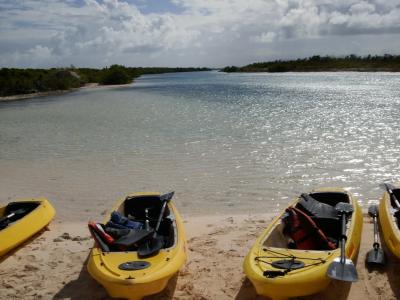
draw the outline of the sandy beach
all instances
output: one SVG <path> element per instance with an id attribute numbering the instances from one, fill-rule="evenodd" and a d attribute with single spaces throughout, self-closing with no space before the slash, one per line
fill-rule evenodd
<path id="1" fill-rule="evenodd" d="M 217 215 L 213 216 L 198 216 L 194 217 L 184 216 L 188 241 L 189 255 L 188 261 L 177 277 L 170 281 L 168 288 L 161 294 L 146 298 L 161 300 L 171 299 L 184 300 L 195 299 L 199 300 L 212 299 L 260 300 L 266 298 L 257 296 L 251 284 L 242 273 L 242 262 L 249 248 L 271 219 L 271 215 Z M 110 299 L 104 289 L 90 277 L 86 269 L 86 263 L 93 241 L 90 237 L 85 223 L 70 223 L 56 218 L 47 229 L 1 260 L 0 267 L 0 299 Z M 362 242 L 357 264 L 360 280 L 352 286 L 334 282 L 324 293 L 300 299 L 363 299 L 400 299 L 400 261 L 389 255 L 389 262 L 384 270 L 368 270 L 364 263 L 366 253 L 372 248 L 373 226 L 369 217 L 364 216 L 364 222 Z"/>
<path id="2" fill-rule="evenodd" d="M 104 89 L 120 87 L 127 86 L 131 84 L 132 83 L 126 84 L 105 85 L 101 85 L 97 83 L 89 83 L 77 88 L 73 88 L 66 90 L 58 90 L 43 92 L 32 93 L 26 94 L 22 94 L 7 96 L 1 96 L 0 98 L 0 102 L 15 101 L 36 98 L 51 96 L 63 95 L 69 93 L 79 90 L 95 88 L 98 89 Z"/>

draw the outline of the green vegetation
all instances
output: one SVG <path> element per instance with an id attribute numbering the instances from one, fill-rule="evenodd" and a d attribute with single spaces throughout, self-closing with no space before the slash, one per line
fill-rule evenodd
<path id="1" fill-rule="evenodd" d="M 400 55 L 391 55 L 387 54 L 382 56 L 373 56 L 369 55 L 364 57 L 360 57 L 355 55 L 351 55 L 343 57 L 317 56 L 313 56 L 308 58 L 302 59 L 284 61 L 280 60 L 265 62 L 254 63 L 246 66 L 240 67 L 232 66 L 226 67 L 221 71 L 228 72 L 286 72 L 290 71 L 297 72 L 307 72 L 330 71 L 381 71 L 400 72 Z"/>
<path id="2" fill-rule="evenodd" d="M 131 82 L 136 78 L 145 74 L 154 74 L 176 72 L 204 71 L 209 69 L 203 68 L 134 68 L 117 65 L 113 65 L 108 68 L 99 69 L 85 68 L 76 68 L 72 66 L 68 68 L 36 69 L 27 69 L 5 68 L 0 69 L 0 96 L 4 96 L 61 90 L 67 90 L 80 87 L 87 83 L 97 83 L 105 85 L 116 84 L 126 84 Z"/>
<path id="3" fill-rule="evenodd" d="M 122 84 L 126 84 L 131 82 L 132 80 L 132 76 L 130 76 L 124 67 L 118 65 L 114 65 L 109 68 L 104 70 L 102 75 L 100 79 L 100 83 L 104 85 Z"/>

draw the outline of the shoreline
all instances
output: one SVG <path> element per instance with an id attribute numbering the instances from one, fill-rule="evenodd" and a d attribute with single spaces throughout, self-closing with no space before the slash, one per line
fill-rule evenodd
<path id="1" fill-rule="evenodd" d="M 102 85 L 98 83 L 88 83 L 82 86 L 77 88 L 73 88 L 66 90 L 58 90 L 25 94 L 21 94 L 6 96 L 0 96 L 0 103 L 7 102 L 38 98 L 49 96 L 55 96 L 67 94 L 75 91 L 88 89 L 92 88 L 103 89 L 128 86 L 134 83 L 134 81 L 126 84 Z M 239 70 L 235 71 L 224 71 L 223 69 L 219 69 L 218 72 L 227 73 L 227 74 L 234 73 L 266 73 L 270 74 L 295 73 L 338 73 L 342 72 L 347 73 L 394 73 L 392 74 L 400 73 L 400 70 L 386 69 L 359 69 L 356 68 L 352 69 L 340 69 L 318 70 L 299 70 L 277 71 L 268 71 L 268 69 Z"/>
<path id="2" fill-rule="evenodd" d="M 105 85 L 101 85 L 98 83 L 88 83 L 80 87 L 66 90 L 57 90 L 51 91 L 41 92 L 26 94 L 21 94 L 8 96 L 4 96 L 0 97 L 0 103 L 5 102 L 17 101 L 43 97 L 50 96 L 57 96 L 66 94 L 81 90 L 89 89 L 93 88 L 98 89 L 103 89 L 120 87 L 127 86 L 131 85 L 133 82 L 126 84 Z"/>
<path id="3" fill-rule="evenodd" d="M 266 300 L 267 298 L 257 296 L 253 287 L 243 273 L 242 266 L 245 255 L 257 238 L 268 225 L 274 215 L 270 214 L 255 214 L 225 215 L 183 216 L 188 244 L 188 260 L 177 277 L 172 280 L 165 291 L 160 294 L 144 298 L 148 300 L 207 300 L 217 299 L 226 300 L 230 299 L 241 300 Z M 93 243 L 88 231 L 86 222 L 68 222 L 55 219 L 49 226 L 49 230 L 42 232 L 1 260 L 0 299 L 110 299 L 103 287 L 90 277 L 86 269 L 87 258 Z M 389 255 L 387 267 L 382 271 L 368 271 L 364 263 L 366 253 L 372 248 L 373 236 L 373 225 L 369 217 L 364 214 L 363 235 L 357 265 L 360 280 L 350 286 L 333 283 L 322 293 L 312 296 L 299 298 L 312 300 L 323 299 L 349 299 L 356 300 L 379 299 L 397 299 L 400 295 L 398 284 L 400 277 L 400 262 Z M 103 218 L 99 215 L 95 220 Z"/>

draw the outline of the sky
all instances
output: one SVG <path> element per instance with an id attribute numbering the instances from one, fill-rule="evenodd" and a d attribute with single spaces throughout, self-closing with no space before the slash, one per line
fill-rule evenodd
<path id="1" fill-rule="evenodd" d="M 72 65 L 79 67 L 102 67 L 114 64 L 122 64 L 128 66 L 153 66 L 182 67 L 193 66 L 222 67 L 230 65 L 240 66 L 255 62 L 283 59 L 301 58 L 316 55 L 330 55 L 341 56 L 350 54 L 365 55 L 400 54 L 400 0 L 191 0 L 6 0 L 0 0 L 0 67 L 64 67 Z"/>

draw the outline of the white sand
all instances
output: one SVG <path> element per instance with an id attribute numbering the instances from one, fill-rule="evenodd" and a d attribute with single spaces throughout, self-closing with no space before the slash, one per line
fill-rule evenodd
<path id="1" fill-rule="evenodd" d="M 151 297 L 147 299 L 177 299 L 181 300 L 198 299 L 234 299 L 238 300 L 253 299 L 261 300 L 266 298 L 256 296 L 254 289 L 242 272 L 243 259 L 253 242 L 266 226 L 271 217 L 266 215 L 219 216 L 186 217 L 185 225 L 188 239 L 189 259 L 186 265 L 164 293 Z M 44 231 L 11 253 L 0 262 L 0 299 L 109 299 L 104 289 L 92 279 L 86 270 L 86 261 L 93 242 L 84 223 L 73 223 L 61 222 L 56 219 L 51 224 L 48 231 Z M 389 257 L 389 263 L 385 270 L 369 272 L 364 266 L 365 254 L 372 246 L 372 225 L 368 217 L 365 217 L 362 243 L 357 265 L 360 281 L 352 285 L 334 284 L 325 293 L 302 299 L 400 299 L 400 262 L 393 257 Z"/>

